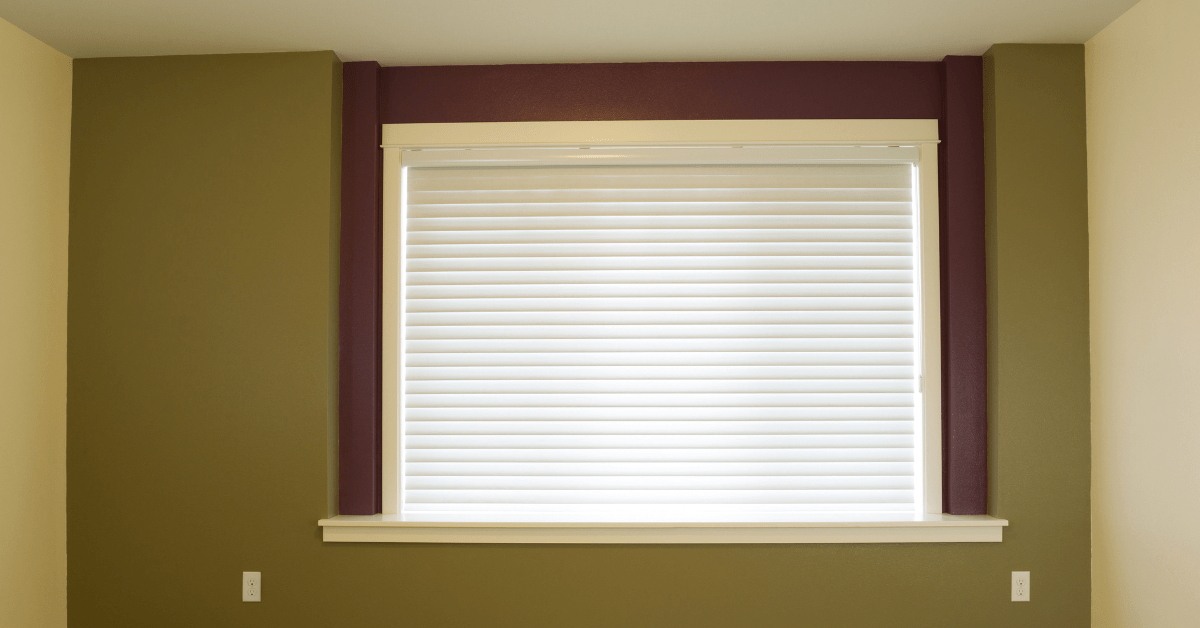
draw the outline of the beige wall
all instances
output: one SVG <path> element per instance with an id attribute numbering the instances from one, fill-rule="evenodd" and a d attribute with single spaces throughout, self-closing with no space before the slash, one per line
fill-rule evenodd
<path id="1" fill-rule="evenodd" d="M 66 626 L 66 503 L 65 448 L 68 189 L 71 100 L 71 59 L 0 19 L 0 507 L 0 626 L 11 628 Z"/>
<path id="2" fill-rule="evenodd" d="M 1194 627 L 1200 614 L 1200 540 L 1193 531 L 1200 513 L 1200 397 L 1195 396 L 1200 384 L 1200 204 L 1200 36 L 1200 4 L 1193 0 L 1144 0 L 1087 43 L 1090 236 L 1093 459 L 1093 625 L 1099 627 Z"/>

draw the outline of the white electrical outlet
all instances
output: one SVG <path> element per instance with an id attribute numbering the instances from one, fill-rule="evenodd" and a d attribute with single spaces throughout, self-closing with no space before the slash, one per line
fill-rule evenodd
<path id="1" fill-rule="evenodd" d="M 262 598 L 261 587 L 261 572 L 243 572 L 242 589 L 242 602 L 260 602 Z"/>
<path id="2" fill-rule="evenodd" d="M 1012 574 L 1012 588 L 1011 597 L 1014 602 L 1024 601 L 1025 602 L 1030 601 L 1030 572 L 1026 571 L 1014 571 Z"/>

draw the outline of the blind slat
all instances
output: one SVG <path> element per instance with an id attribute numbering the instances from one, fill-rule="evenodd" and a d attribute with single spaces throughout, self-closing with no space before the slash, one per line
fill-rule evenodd
<path id="1" fill-rule="evenodd" d="M 837 269 L 805 270 L 759 269 L 645 269 L 499 270 L 462 271 L 438 268 L 434 265 L 425 265 L 420 270 L 409 267 L 408 286 L 431 285 L 462 285 L 594 283 L 614 284 L 635 283 L 723 283 L 732 281 L 756 284 L 763 283 L 909 283 L 913 280 L 912 271 L 905 269 L 885 270 Z"/>
<path id="2" fill-rule="evenodd" d="M 436 285 L 420 285 L 407 287 L 407 299 L 453 299 L 476 298 L 501 299 L 545 298 L 646 297 L 745 297 L 750 298 L 773 297 L 912 297 L 912 285 L 905 283 L 766 283 L 652 283 L 653 277 L 644 283 L 538 284 Z"/>
<path id="3" fill-rule="evenodd" d="M 904 421 L 829 421 L 797 420 L 755 421 L 746 419 L 665 421 L 608 419 L 587 421 L 565 418 L 561 420 L 515 420 L 511 421 L 491 419 L 467 420 L 408 420 L 407 431 L 409 435 L 443 435 L 458 434 L 473 435 L 538 434 L 543 435 L 566 434 L 708 434 L 775 435 L 828 434 L 840 435 L 861 434 L 912 434 L 912 425 Z"/>
<path id="4" fill-rule="evenodd" d="M 912 490 L 912 477 L 896 476 L 746 476 L 478 476 L 465 480 L 458 476 L 419 476 L 411 478 L 407 488 L 418 490 L 491 490 L 515 489 L 526 490 L 628 490 L 632 489 L 655 490 L 807 490 L 815 489 L 834 490 L 891 489 Z"/>
<path id="5" fill-rule="evenodd" d="M 576 297 L 560 298 L 532 297 L 510 298 L 435 298 L 411 299 L 407 304 L 407 312 L 578 311 L 619 311 L 690 310 L 709 311 L 748 310 L 760 311 L 831 310 L 913 311 L 912 297 L 865 296 L 767 297 L 696 297 L 618 297 L 598 298 Z"/>
<path id="6" fill-rule="evenodd" d="M 912 242 L 863 241 L 855 240 L 840 241 L 750 242 L 731 240 L 710 242 L 632 242 L 512 243 L 490 242 L 467 244 L 422 244 L 409 242 L 404 246 L 409 259 L 432 258 L 495 257 L 659 257 L 700 256 L 712 257 L 735 256 L 813 256 L 814 268 L 912 268 Z M 907 264 L 902 266 L 869 266 L 866 262 Z"/>
<path id="7" fill-rule="evenodd" d="M 887 351 L 908 352 L 913 351 L 913 340 L 909 338 L 771 338 L 728 338 L 656 338 L 510 339 L 467 339 L 409 340 L 405 342 L 410 353 L 487 353 L 557 352 L 564 353 L 603 352 L 618 352 L 623 353 L 660 351 L 665 352 L 768 352 L 772 351 L 795 352 L 813 351 L 824 352 L 883 352 Z"/>
<path id="8" fill-rule="evenodd" d="M 406 317 L 408 327 L 467 325 L 489 326 L 496 325 L 683 325 L 695 324 L 728 325 L 814 325 L 913 324 L 913 312 L 900 310 L 884 311 L 841 311 L 833 310 L 811 311 L 757 311 L 749 310 L 721 311 L 577 311 L 566 312 L 526 311 L 491 312 L 409 312 Z"/>
<path id="9" fill-rule="evenodd" d="M 558 393 L 454 394 L 426 394 L 408 393 L 407 405 L 412 408 L 429 407 L 502 407 L 506 406 L 571 408 L 576 407 L 674 406 L 679 407 L 826 406 L 843 407 L 902 406 L 911 407 L 914 401 L 912 393 L 896 393 L 856 392 L 852 393 L 616 393 L 601 394 L 583 393 L 562 394 Z"/>
<path id="10" fill-rule="evenodd" d="M 838 366 L 830 365 L 808 366 L 710 366 L 678 365 L 670 367 L 593 366 L 556 366 L 550 367 L 526 366 L 412 367 L 406 368 L 406 379 L 410 384 L 428 380 L 452 381 L 497 380 L 537 380 L 544 381 L 567 380 L 646 380 L 669 379 L 735 380 L 750 379 L 754 380 L 859 379 L 902 379 L 911 381 L 913 373 L 912 367 L 898 366 Z"/>
<path id="11" fill-rule="evenodd" d="M 516 244 L 637 243 L 723 243 L 731 241 L 742 243 L 771 242 L 776 243 L 825 242 L 876 242 L 887 243 L 910 242 L 912 237 L 911 228 L 831 228 L 825 229 L 805 228 L 770 229 L 756 228 L 708 228 L 653 229 L 593 229 L 457 231 L 413 231 L 407 235 L 407 245 L 485 244 L 507 243 Z"/>
<path id="12" fill-rule="evenodd" d="M 772 215 L 768 216 L 734 215 L 607 216 L 577 215 L 539 217 L 466 217 L 409 218 L 408 224 L 410 232 L 513 231 L 606 230 L 618 229 L 659 230 L 669 233 L 686 230 L 735 228 L 740 229 L 806 230 L 811 229 L 911 229 L 913 222 L 911 215 L 881 215 L 871 212 L 869 207 L 861 207 L 858 214 L 830 215 Z"/>
<path id="13" fill-rule="evenodd" d="M 408 366 L 672 366 L 684 365 L 707 366 L 757 366 L 870 365 L 913 366 L 914 354 L 908 351 L 870 351 L 864 350 L 834 351 L 827 347 L 821 350 L 787 351 L 656 351 L 587 352 L 583 351 L 555 352 L 469 352 L 409 353 L 406 357 Z"/>
<path id="14" fill-rule="evenodd" d="M 814 199 L 794 200 L 713 202 L 701 200 L 656 201 L 558 202 L 548 202 L 543 198 L 541 202 L 467 203 L 430 203 L 409 205 L 409 219 L 457 217 L 462 218 L 493 218 L 499 215 L 515 218 L 534 217 L 554 217 L 578 214 L 586 208 L 587 214 L 594 217 L 707 216 L 795 216 L 840 216 L 844 215 L 911 216 L 911 204 L 910 200 L 861 200 L 853 202 Z"/>
<path id="15" fill-rule="evenodd" d="M 585 474 L 587 469 L 602 473 L 623 471 L 627 474 L 674 474 L 681 468 L 691 469 L 693 473 L 710 474 L 732 473 L 738 469 L 755 469 L 754 474 L 768 473 L 767 469 L 822 475 L 873 475 L 871 468 L 883 473 L 911 473 L 913 457 L 910 448 L 843 448 L 833 449 L 811 448 L 724 448 L 714 449 L 692 448 L 585 448 L 563 449 L 539 448 L 501 450 L 476 448 L 466 449 L 433 448 L 414 450 L 409 472 L 413 475 L 478 475 L 484 469 L 493 469 L 489 474 L 530 475 L 548 474 L 557 475 Z M 693 463 L 718 465 L 708 472 L 700 473 Z M 511 471 L 510 465 L 520 465 L 521 472 Z M 682 468 L 675 463 L 689 463 Z"/>
<path id="16" fill-rule="evenodd" d="M 682 421 L 737 420 L 811 420 L 834 421 L 882 420 L 911 421 L 911 409 L 901 406 L 876 406 L 842 407 L 827 406 L 783 407 L 766 406 L 754 407 L 648 407 L 644 406 L 608 407 L 511 407 L 425 407 L 408 409 L 408 419 L 414 421 L 451 420 L 572 420 L 585 421 L 612 420 L 615 415 L 621 420 L 659 420 Z"/>
<path id="17" fill-rule="evenodd" d="M 409 394 L 528 394 L 666 393 L 704 394 L 715 393 L 864 393 L 912 392 L 913 384 L 911 377 L 900 379 L 839 378 L 777 379 L 658 379 L 654 378 L 640 379 L 565 380 L 559 379 L 537 380 L 505 380 L 409 381 L 406 389 Z"/>

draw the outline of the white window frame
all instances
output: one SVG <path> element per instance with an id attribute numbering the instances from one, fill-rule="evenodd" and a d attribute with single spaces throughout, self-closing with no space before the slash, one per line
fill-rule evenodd
<path id="1" fill-rule="evenodd" d="M 938 129 L 937 120 L 747 120 L 739 121 L 655 121 L 404 124 L 383 125 L 383 318 L 382 515 L 341 516 L 321 521 L 326 541 L 374 542 L 633 543 L 1000 542 L 1006 521 L 986 516 L 957 516 L 941 514 L 941 379 L 937 153 Z M 424 148 L 561 146 L 659 146 L 754 145 L 909 146 L 919 147 L 917 198 L 921 248 L 918 265 L 921 283 L 921 356 L 935 356 L 919 365 L 923 401 L 917 441 L 922 515 L 900 521 L 874 521 L 717 524 L 709 523 L 628 524 L 564 523 L 530 524 L 409 522 L 400 520 L 402 447 L 400 315 L 403 291 L 401 198 L 404 150 Z"/>

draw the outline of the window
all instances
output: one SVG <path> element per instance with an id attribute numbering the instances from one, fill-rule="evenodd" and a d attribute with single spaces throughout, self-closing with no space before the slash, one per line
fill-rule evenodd
<path id="1" fill-rule="evenodd" d="M 936 122 L 877 120 L 396 125 L 385 128 L 384 361 L 384 516 L 358 526 L 388 529 L 389 540 L 662 541 L 664 529 L 682 541 L 896 540 L 972 540 L 1000 540 L 997 521 L 943 517 L 940 513 L 939 359 L 937 317 Z"/>

